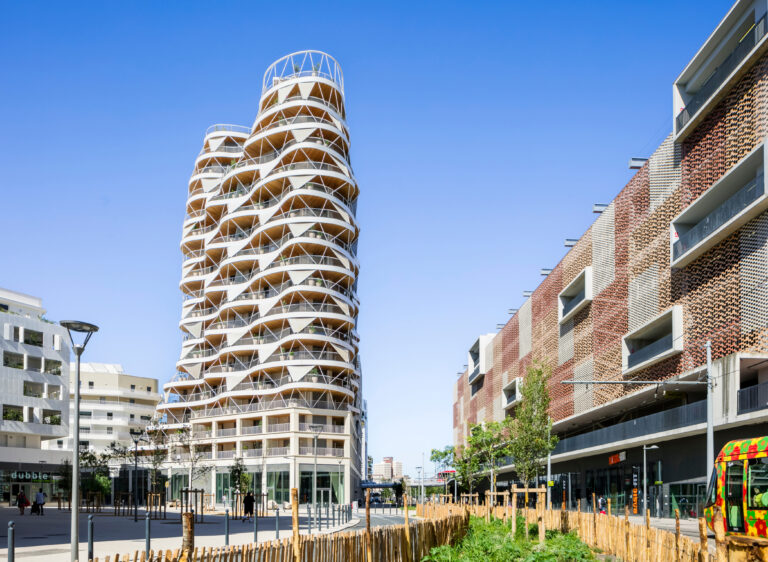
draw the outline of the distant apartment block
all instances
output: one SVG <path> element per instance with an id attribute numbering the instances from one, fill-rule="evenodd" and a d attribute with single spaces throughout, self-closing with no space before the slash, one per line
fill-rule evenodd
<path id="1" fill-rule="evenodd" d="M 142 432 L 151 421 L 161 397 L 158 391 L 158 379 L 136 376 L 125 373 L 120 364 L 81 363 L 80 447 L 95 452 L 106 452 L 112 443 L 133 447 L 130 431 Z M 48 448 L 71 449 L 73 440 L 70 432 L 66 439 L 58 439 L 54 445 L 48 443 Z M 74 392 L 71 390 L 70 415 L 73 415 Z"/>
<path id="2" fill-rule="evenodd" d="M 578 240 L 566 239 L 567 252 L 497 334 L 481 335 L 469 348 L 467 370 L 459 377 L 454 390 L 454 442 L 463 445 L 470 424 L 512 416 L 521 401 L 520 389 L 528 366 L 537 359 L 552 367 L 550 412 L 560 441 L 552 456 L 556 499 L 565 491 L 570 502 L 591 498 L 592 493 L 611 495 L 620 507 L 637 493 L 643 445 L 659 445 L 648 453 L 649 499 L 655 513 L 668 514 L 684 501 L 698 509 L 707 484 L 705 474 L 711 459 L 705 459 L 706 386 L 674 384 L 702 379 L 706 368 L 706 342 L 711 342 L 713 364 L 716 452 L 727 440 L 768 435 L 768 194 L 766 190 L 766 136 L 768 132 L 768 44 L 766 37 L 766 2 L 737 1 L 674 83 L 672 131 L 610 203 L 595 206 L 596 220 Z M 562 384 L 569 381 L 658 381 L 658 385 Z M 515 479 L 511 465 L 498 478 L 507 486 Z"/>
<path id="3" fill-rule="evenodd" d="M 65 438 L 68 434 L 69 410 L 68 406 L 70 342 L 66 330 L 46 319 L 40 298 L 0 288 L 0 351 L 2 358 L 0 369 L 0 404 L 3 408 L 0 423 L 0 486 L 3 502 L 23 488 L 28 493 L 32 486 L 43 487 L 51 495 L 54 490 L 54 475 L 64 457 L 62 453 L 41 450 L 43 444 Z"/>

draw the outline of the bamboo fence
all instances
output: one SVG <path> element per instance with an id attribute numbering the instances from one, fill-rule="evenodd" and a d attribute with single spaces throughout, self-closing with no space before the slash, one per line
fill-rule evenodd
<path id="1" fill-rule="evenodd" d="M 537 523 L 539 539 L 543 540 L 546 529 L 556 530 L 564 533 L 575 532 L 582 541 L 596 551 L 620 558 L 624 562 L 730 562 L 754 560 L 768 561 L 768 540 L 754 537 L 738 536 L 725 536 L 722 515 L 719 508 L 715 508 L 714 521 L 715 532 L 714 551 L 709 548 L 705 519 L 699 518 L 699 541 L 680 533 L 679 511 L 675 509 L 676 517 L 675 532 L 650 527 L 650 511 L 646 512 L 645 525 L 630 524 L 627 507 L 623 517 L 604 514 L 550 509 L 544 509 L 544 502 L 538 502 L 541 508 L 520 509 L 518 513 L 530 524 Z M 473 506 L 450 504 L 427 504 L 417 506 L 416 515 L 428 520 L 463 512 L 488 520 L 492 517 L 506 521 L 511 518 L 513 530 L 517 520 L 511 516 L 517 511 L 509 505 L 492 507 L 487 505 Z"/>
<path id="2" fill-rule="evenodd" d="M 463 511 L 455 511 L 444 516 L 411 521 L 406 524 L 378 527 L 349 532 L 321 535 L 299 535 L 296 523 L 292 537 L 279 540 L 226 547 L 195 548 L 191 552 L 181 549 L 153 552 L 136 551 L 132 553 L 95 558 L 93 562 L 210 562 L 419 562 L 433 547 L 455 543 L 466 535 L 470 515 Z M 371 547 L 369 553 L 367 543 Z"/>

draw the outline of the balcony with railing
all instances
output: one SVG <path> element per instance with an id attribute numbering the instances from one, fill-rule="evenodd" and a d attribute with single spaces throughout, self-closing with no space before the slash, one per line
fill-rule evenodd
<path id="1" fill-rule="evenodd" d="M 677 305 L 668 309 L 622 338 L 622 372 L 625 376 L 669 358 L 683 352 L 683 328 L 682 307 Z"/>
<path id="2" fill-rule="evenodd" d="M 321 456 L 344 457 L 344 448 L 339 448 L 319 447 L 316 449 L 313 447 L 299 447 L 299 455 L 315 455 L 315 452 L 317 452 L 317 456 Z"/>
<path id="3" fill-rule="evenodd" d="M 761 144 L 733 167 L 673 220 L 670 228 L 671 242 L 671 266 L 677 268 L 684 267 L 719 243 L 749 221 L 768 209 L 768 197 L 765 192 L 764 159 L 764 146 Z"/>
<path id="4" fill-rule="evenodd" d="M 319 424 L 299 423 L 299 431 L 306 432 L 314 432 L 314 429 L 318 428 L 314 426 L 319 426 L 320 433 L 344 433 L 344 424 Z"/>
<path id="5" fill-rule="evenodd" d="M 592 280 L 592 266 L 587 266 L 558 294 L 559 316 L 559 321 L 561 324 L 568 321 L 576 315 L 576 313 L 585 307 L 591 302 L 593 297 Z"/>
<path id="6" fill-rule="evenodd" d="M 631 368 L 644 362 L 652 358 L 672 349 L 673 341 L 673 337 L 671 333 L 644 345 L 635 351 L 629 354 L 628 359 L 628 367 Z"/>
<path id="7" fill-rule="evenodd" d="M 737 410 L 738 414 L 742 414 L 762 410 L 768 408 L 768 383 L 761 383 L 738 390 L 737 405 Z"/>
<path id="8" fill-rule="evenodd" d="M 567 437 L 560 440 L 553 451 L 553 455 L 572 452 L 587 448 L 616 443 L 629 439 L 636 438 L 679 429 L 706 422 L 706 401 L 700 401 L 648 415 L 571 437 Z"/>
<path id="9" fill-rule="evenodd" d="M 263 449 L 261 448 L 252 448 L 248 449 L 243 449 L 243 456 L 246 457 L 262 457 L 263 455 Z"/>
<path id="10" fill-rule="evenodd" d="M 266 452 L 268 457 L 283 456 L 287 456 L 289 448 L 287 447 L 270 447 L 272 448 L 267 448 Z"/>
<path id="11" fill-rule="evenodd" d="M 724 20 L 675 83 L 676 100 L 685 104 L 675 118 L 675 133 L 680 134 L 690 122 L 700 114 L 718 92 L 724 93 L 723 86 L 737 78 L 744 70 L 742 64 L 762 41 L 766 34 L 766 15 L 754 23 L 754 15 L 750 14 L 739 22 Z M 700 83 L 693 92 L 689 93 L 692 83 Z M 741 14 L 729 13 L 729 18 L 741 17 Z M 707 78 L 700 79 L 701 75 Z"/>

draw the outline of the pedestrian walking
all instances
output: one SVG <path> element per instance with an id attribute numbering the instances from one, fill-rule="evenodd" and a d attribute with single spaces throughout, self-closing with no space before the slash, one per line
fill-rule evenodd
<path id="1" fill-rule="evenodd" d="M 19 509 L 20 515 L 24 516 L 25 508 L 30 505 L 30 504 L 23 490 L 20 490 L 17 496 L 17 506 Z"/>
<path id="2" fill-rule="evenodd" d="M 44 512 L 43 507 L 45 503 L 48 495 L 44 493 L 41 487 L 35 495 L 34 503 L 38 506 L 38 515 L 43 516 Z"/>
<path id="3" fill-rule="evenodd" d="M 243 504 L 244 512 L 243 521 L 250 521 L 253 514 L 254 509 L 255 499 L 250 490 L 246 495 L 243 500 Z"/>

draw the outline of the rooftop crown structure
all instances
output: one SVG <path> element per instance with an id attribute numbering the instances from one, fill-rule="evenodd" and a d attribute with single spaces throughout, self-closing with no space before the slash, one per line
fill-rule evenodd
<path id="1" fill-rule="evenodd" d="M 358 189 L 349 160 L 349 137 L 345 117 L 342 69 L 332 57 L 319 51 L 301 51 L 276 60 L 265 73 L 257 118 L 251 128 L 217 124 L 208 129 L 191 175 L 181 245 L 184 257 L 180 287 L 185 297 L 180 325 L 184 337 L 176 377 L 164 387 L 166 398 L 158 407 L 161 429 L 189 431 L 190 440 L 169 445 L 173 490 L 188 483 L 191 470 L 185 463 L 199 459 L 215 466 L 212 477 L 191 474 L 195 487 L 216 488 L 217 502 L 228 485 L 228 467 L 240 456 L 253 476 L 254 488 L 276 502 L 287 501 L 290 487 L 299 487 L 301 501 L 311 501 L 313 460 L 318 457 L 318 490 L 336 503 L 354 500 L 361 465 L 360 420 L 362 404 L 356 327 L 359 303 L 355 292 L 359 265 L 355 255 L 359 230 L 355 218 Z"/>

